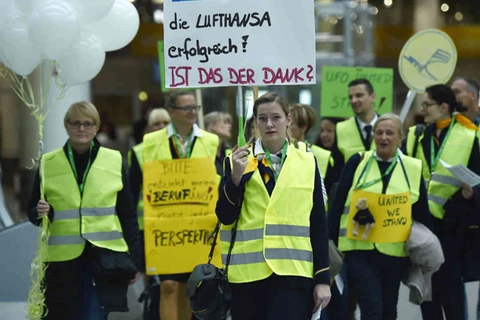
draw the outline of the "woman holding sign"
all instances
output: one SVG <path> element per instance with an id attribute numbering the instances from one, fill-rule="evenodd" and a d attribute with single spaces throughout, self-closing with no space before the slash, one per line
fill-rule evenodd
<path id="1" fill-rule="evenodd" d="M 253 147 L 247 146 L 237 147 L 225 162 L 225 173 L 216 210 L 217 215 L 222 224 L 221 240 L 224 263 L 230 258 L 228 268 L 228 278 L 232 288 L 232 303 L 231 312 L 233 320 L 274 319 L 305 320 L 311 318 L 312 312 L 327 306 L 330 299 L 328 251 L 328 243 L 322 187 L 322 180 L 314 157 L 311 153 L 300 150 L 290 145 L 287 130 L 291 120 L 287 101 L 274 93 L 268 93 L 255 100 L 253 114 L 260 136 Z M 229 247 L 233 238 L 233 248 L 230 256 Z M 248 156 L 253 151 L 253 157 Z"/>
<path id="2" fill-rule="evenodd" d="M 342 172 L 337 191 L 329 216 L 329 236 L 345 254 L 348 277 L 356 291 L 357 301 L 361 310 L 362 319 L 376 319 L 389 320 L 397 318 L 397 305 L 400 282 L 409 262 L 404 246 L 409 234 L 413 219 L 431 228 L 431 221 L 428 209 L 427 196 L 421 172 L 422 166 L 421 161 L 404 155 L 399 149 L 403 137 L 401 120 L 398 116 L 388 113 L 379 117 L 373 128 L 376 150 L 353 155 L 346 164 Z"/>
<path id="3" fill-rule="evenodd" d="M 480 158 L 478 140 L 476 136 L 476 126 L 469 120 L 458 112 L 463 111 L 463 107 L 457 104 L 454 92 L 447 85 L 436 85 L 427 87 L 422 106 L 425 122 L 428 124 L 423 132 L 417 133 L 416 127 L 410 128 L 406 146 L 407 153 L 419 159 L 423 162 L 423 178 L 429 182 L 427 187 L 429 211 L 433 217 L 434 231 L 441 243 L 445 258 L 445 262 L 432 278 L 432 286 L 433 300 L 422 304 L 422 312 L 424 319 L 443 319 L 442 307 L 447 319 L 464 319 L 464 292 L 462 280 L 462 226 L 471 218 L 478 214 L 480 195 L 480 185 L 472 187 L 459 181 L 445 166 L 463 165 L 467 167 L 478 175 L 480 174 Z"/>

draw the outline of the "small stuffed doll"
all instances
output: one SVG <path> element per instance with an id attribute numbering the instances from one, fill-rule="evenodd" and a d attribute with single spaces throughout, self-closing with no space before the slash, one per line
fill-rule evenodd
<path id="1" fill-rule="evenodd" d="M 353 218 L 353 222 L 354 228 L 352 232 L 352 236 L 359 236 L 359 226 L 365 226 L 364 233 L 363 231 L 362 237 L 365 241 L 367 239 L 371 231 L 375 225 L 375 219 L 371 213 L 368 209 L 367 199 L 361 198 L 357 200 L 356 206 L 357 212 Z"/>

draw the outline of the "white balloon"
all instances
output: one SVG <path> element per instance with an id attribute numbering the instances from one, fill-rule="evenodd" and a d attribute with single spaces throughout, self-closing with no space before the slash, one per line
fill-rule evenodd
<path id="1" fill-rule="evenodd" d="M 59 75 L 66 84 L 73 86 L 93 79 L 100 71 L 105 61 L 105 52 L 102 47 L 100 39 L 86 30 L 85 30 L 80 33 L 78 40 L 71 49 L 71 52 L 63 58 L 57 60 L 59 67 Z"/>
<path id="2" fill-rule="evenodd" d="M 68 52 L 77 39 L 80 31 L 80 27 L 76 12 L 72 5 L 58 0 L 49 0 L 38 4 L 30 16 L 29 20 L 30 28 L 30 34 L 32 39 L 40 49 L 42 53 L 46 58 L 54 60 L 60 58 Z"/>
<path id="3" fill-rule="evenodd" d="M 103 47 L 105 51 L 115 51 L 129 44 L 135 36 L 139 27 L 139 15 L 134 5 L 128 0 L 115 0 L 113 7 L 104 18 L 97 22 L 86 26 L 86 28 L 90 30 L 101 39 Z"/>
<path id="4" fill-rule="evenodd" d="M 9 69 L 22 76 L 25 76 L 31 73 L 40 63 L 42 59 L 39 48 L 30 40 L 29 33 L 29 27 L 26 21 L 25 22 L 21 16 L 17 16 L 8 20 L 3 28 L 0 32 L 0 53 L 3 57 L 1 59 Z"/>
<path id="5" fill-rule="evenodd" d="M 26 14 L 30 14 L 34 9 L 39 2 L 44 1 L 42 0 L 15 0 L 16 7 L 23 13 Z M 0 1 L 4 1 L 5 0 L 0 0 Z"/>
<path id="6" fill-rule="evenodd" d="M 14 0 L 0 0 L 0 31 L 4 25 L 7 21 L 10 15 L 10 12 L 13 4 L 12 1 Z"/>
<path id="7" fill-rule="evenodd" d="M 67 2 L 71 3 L 76 9 L 79 15 L 79 19 L 82 25 L 92 23 L 98 21 L 107 15 L 107 14 L 111 9 L 113 5 L 115 0 L 64 0 Z"/>

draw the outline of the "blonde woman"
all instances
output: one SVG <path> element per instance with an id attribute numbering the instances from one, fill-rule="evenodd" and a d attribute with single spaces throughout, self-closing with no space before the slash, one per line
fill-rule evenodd
<path id="1" fill-rule="evenodd" d="M 64 125 L 69 138 L 63 147 L 43 155 L 40 166 L 44 169 L 41 178 L 37 174 L 29 204 L 29 219 L 33 224 L 39 225 L 41 216 L 48 215 L 51 221 L 48 248 L 48 265 L 45 278 L 45 302 L 48 309 L 47 319 L 106 320 L 110 311 L 128 311 L 126 295 L 128 285 L 138 278 L 137 270 L 140 263 L 141 247 L 139 239 L 137 222 L 126 171 L 122 164 L 121 154 L 117 151 L 102 147 L 94 138 L 100 124 L 99 115 L 94 105 L 89 102 L 79 102 L 72 105 L 65 114 Z M 40 199 L 40 178 L 44 189 L 44 199 Z"/>

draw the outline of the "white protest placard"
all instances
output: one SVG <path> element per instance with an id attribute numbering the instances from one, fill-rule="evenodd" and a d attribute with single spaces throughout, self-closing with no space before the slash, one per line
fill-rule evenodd
<path id="1" fill-rule="evenodd" d="M 316 84 L 315 24 L 314 1 L 308 0 L 164 0 L 164 46 L 166 87 L 172 88 L 253 85 L 275 85 Z"/>

